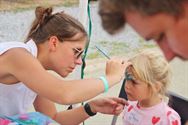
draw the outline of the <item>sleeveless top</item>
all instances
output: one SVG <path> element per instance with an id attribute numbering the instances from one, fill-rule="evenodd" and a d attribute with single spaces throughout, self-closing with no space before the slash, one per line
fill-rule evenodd
<path id="1" fill-rule="evenodd" d="M 32 105 L 37 95 L 37 94 L 26 86 L 21 82 L 19 82 L 17 83 L 12 85 L 8 85 L 0 83 L 0 115 L 12 116 L 13 115 L 20 114 L 28 112 L 27 111 Z M 0 55 L 13 48 L 23 48 L 30 52 L 34 57 L 37 57 L 37 47 L 33 40 L 31 40 L 26 43 L 18 42 L 8 42 L 0 43 Z M 20 58 L 21 60 L 21 57 Z"/>

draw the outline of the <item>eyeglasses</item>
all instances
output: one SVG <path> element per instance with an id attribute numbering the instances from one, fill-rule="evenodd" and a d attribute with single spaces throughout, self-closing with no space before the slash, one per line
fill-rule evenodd
<path id="1" fill-rule="evenodd" d="M 82 59 L 84 55 L 83 54 L 84 50 L 80 50 L 76 48 L 73 48 L 74 54 L 76 59 L 79 59 L 81 57 Z"/>

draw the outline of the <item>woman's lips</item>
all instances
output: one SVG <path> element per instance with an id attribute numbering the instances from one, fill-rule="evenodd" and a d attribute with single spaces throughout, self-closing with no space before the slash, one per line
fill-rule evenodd
<path id="1" fill-rule="evenodd" d="M 69 67 L 68 72 L 74 72 L 72 71 L 76 68 L 70 68 Z"/>

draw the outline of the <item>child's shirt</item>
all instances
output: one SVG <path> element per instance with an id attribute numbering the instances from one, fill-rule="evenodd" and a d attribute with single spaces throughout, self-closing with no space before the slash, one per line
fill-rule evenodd
<path id="1" fill-rule="evenodd" d="M 136 101 L 129 101 L 129 105 L 124 107 L 123 121 L 123 125 L 181 125 L 180 118 L 180 117 L 176 111 L 175 111 L 171 108 L 163 101 L 160 103 L 154 106 L 147 108 L 143 108 L 138 106 L 138 102 Z"/>

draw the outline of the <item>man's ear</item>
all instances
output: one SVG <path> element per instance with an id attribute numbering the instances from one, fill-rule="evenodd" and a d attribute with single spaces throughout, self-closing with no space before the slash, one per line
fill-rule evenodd
<path id="1" fill-rule="evenodd" d="M 59 41 L 57 37 L 55 36 L 51 36 L 49 39 L 48 44 L 50 52 L 51 51 L 56 51 L 57 47 L 58 47 Z"/>

